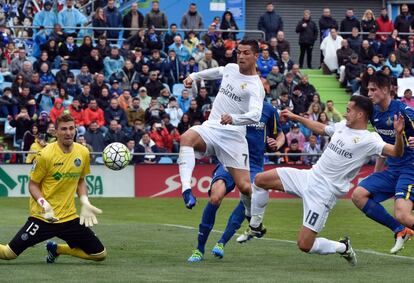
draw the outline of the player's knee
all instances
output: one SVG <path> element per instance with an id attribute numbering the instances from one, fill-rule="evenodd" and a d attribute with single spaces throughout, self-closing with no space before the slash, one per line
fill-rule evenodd
<path id="1" fill-rule="evenodd" d="M 369 196 L 366 194 L 366 190 L 361 187 L 357 187 L 353 192 L 351 197 L 353 202 L 358 208 L 362 209 L 362 208 Z"/>
<path id="2" fill-rule="evenodd" d="M 192 131 L 186 131 L 180 138 L 180 146 L 192 146 L 194 144 L 194 140 L 195 140 L 191 132 Z"/>
<path id="3" fill-rule="evenodd" d="M 250 196 L 252 192 L 251 186 L 250 182 L 243 182 L 242 184 L 238 185 L 239 190 L 241 194 Z"/>
<path id="4" fill-rule="evenodd" d="M 312 246 L 308 241 L 302 239 L 298 239 L 297 244 L 298 248 L 302 251 L 306 253 L 307 253 L 311 250 Z"/>
<path id="5" fill-rule="evenodd" d="M 398 222 L 405 226 L 411 227 L 412 223 L 410 223 L 411 218 L 410 215 L 403 211 L 397 209 L 395 212 L 395 217 Z"/>
<path id="6" fill-rule="evenodd" d="M 103 261 L 105 260 L 107 256 L 107 252 L 105 248 L 102 252 L 95 254 L 91 255 L 94 261 Z"/>
<path id="7" fill-rule="evenodd" d="M 11 249 L 8 245 L 5 246 L 1 245 L 0 248 L 0 258 L 4 260 L 12 260 L 17 258 L 17 255 Z"/>
<path id="8" fill-rule="evenodd" d="M 254 184 L 259 187 L 261 188 L 265 187 L 266 183 L 265 185 L 264 175 L 261 173 L 260 173 L 256 175 L 254 179 Z"/>
<path id="9" fill-rule="evenodd" d="M 210 198 L 209 202 L 214 205 L 216 206 L 220 206 L 222 199 L 223 198 L 219 195 L 212 194 L 210 197 Z"/>

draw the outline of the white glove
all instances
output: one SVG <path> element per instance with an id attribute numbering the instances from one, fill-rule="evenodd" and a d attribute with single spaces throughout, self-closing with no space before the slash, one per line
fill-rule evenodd
<path id="1" fill-rule="evenodd" d="M 52 222 L 56 222 L 60 219 L 56 217 L 55 217 L 53 209 L 49 203 L 42 197 L 38 199 L 37 198 L 37 203 L 42 207 L 43 211 L 43 212 L 42 216 L 48 221 L 54 223 Z"/>
<path id="2" fill-rule="evenodd" d="M 102 210 L 90 204 L 90 203 L 87 196 L 85 195 L 81 195 L 83 196 L 80 196 L 81 207 L 80 218 L 80 223 L 81 225 L 85 225 L 87 227 L 91 227 L 95 224 L 98 224 L 98 222 L 95 214 L 101 214 Z"/>

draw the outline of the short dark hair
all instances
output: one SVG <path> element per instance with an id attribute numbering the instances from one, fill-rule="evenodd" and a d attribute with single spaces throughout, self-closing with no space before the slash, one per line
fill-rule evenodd
<path id="1" fill-rule="evenodd" d="M 251 39 L 244 39 L 240 41 L 239 45 L 249 45 L 251 49 L 255 54 L 259 53 L 259 45 L 257 40 Z"/>
<path id="2" fill-rule="evenodd" d="M 326 103 L 334 103 L 333 100 L 327 100 Z"/>
<path id="3" fill-rule="evenodd" d="M 391 79 L 388 75 L 384 74 L 381 72 L 377 72 L 369 79 L 369 83 L 372 83 L 376 85 L 377 87 L 382 88 L 386 88 L 390 89 L 391 85 Z"/>
<path id="4" fill-rule="evenodd" d="M 61 116 L 57 117 L 55 125 L 56 128 L 58 128 L 59 124 L 63 122 L 74 122 L 74 120 L 72 116 L 68 113 L 63 113 Z"/>
<path id="5" fill-rule="evenodd" d="M 353 102 L 354 102 L 355 106 L 356 107 L 361 110 L 366 114 L 366 119 L 369 120 L 369 119 L 372 115 L 374 111 L 374 106 L 372 101 L 367 97 L 359 95 L 355 95 L 351 97 L 350 101 Z"/>

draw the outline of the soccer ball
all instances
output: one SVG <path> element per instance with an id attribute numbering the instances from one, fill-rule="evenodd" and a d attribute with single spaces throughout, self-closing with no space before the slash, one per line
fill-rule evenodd
<path id="1" fill-rule="evenodd" d="M 109 169 L 116 170 L 120 170 L 126 167 L 129 163 L 131 159 L 131 155 L 127 147 L 123 144 L 118 142 L 114 142 L 105 147 L 103 151 L 103 159 L 104 163 Z"/>

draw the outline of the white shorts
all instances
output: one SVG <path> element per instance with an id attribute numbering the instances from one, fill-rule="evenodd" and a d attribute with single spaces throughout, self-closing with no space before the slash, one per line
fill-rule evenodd
<path id="1" fill-rule="evenodd" d="M 223 166 L 232 168 L 249 170 L 249 158 L 247 141 L 244 134 L 238 131 L 226 129 L 225 127 L 219 128 L 211 127 L 204 124 L 191 127 L 190 129 L 196 131 L 202 138 L 207 145 L 206 152 L 196 152 L 196 157 L 201 158 L 207 156 L 216 156 Z"/>
<path id="2" fill-rule="evenodd" d="M 303 199 L 303 226 L 304 226 L 318 233 L 323 229 L 327 220 L 330 210 L 335 206 L 337 198 L 323 183 L 319 181 L 312 175 L 310 170 L 303 170 L 286 167 L 276 169 L 284 188 L 285 192 L 299 196 Z"/>

